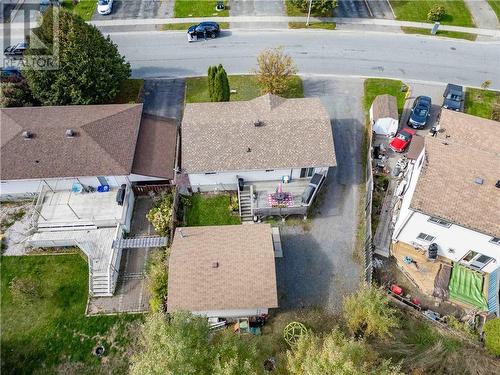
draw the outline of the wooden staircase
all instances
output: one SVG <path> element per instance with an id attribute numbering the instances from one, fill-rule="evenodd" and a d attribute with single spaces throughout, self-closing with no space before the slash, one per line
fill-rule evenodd
<path id="1" fill-rule="evenodd" d="M 251 210 L 251 200 L 250 189 L 246 186 L 240 193 L 240 198 L 239 202 L 240 206 L 240 216 L 242 223 L 252 223 L 253 221 L 253 216 Z"/>

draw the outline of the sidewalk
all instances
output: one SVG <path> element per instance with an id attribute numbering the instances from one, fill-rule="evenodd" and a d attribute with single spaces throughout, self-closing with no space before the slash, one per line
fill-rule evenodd
<path id="1" fill-rule="evenodd" d="M 267 24 L 272 23 L 306 22 L 306 17 L 261 16 L 260 16 L 239 16 L 235 17 L 226 17 L 204 18 L 199 17 L 187 18 L 147 19 L 131 19 L 113 20 L 91 21 L 89 23 L 98 27 L 131 26 L 137 26 L 158 25 L 182 23 L 190 23 L 194 24 L 209 20 L 215 20 L 219 22 L 229 22 L 233 24 L 250 22 Z M 340 25 L 361 25 L 370 26 L 401 27 L 401 26 L 428 29 L 432 29 L 433 24 L 429 23 L 402 21 L 383 19 L 345 18 L 327 17 L 311 17 L 310 22 L 335 22 Z M 460 32 L 493 37 L 500 38 L 500 30 L 441 25 L 439 30 Z M 13 30 L 24 28 L 24 23 L 13 23 L 8 25 Z M 34 23 L 30 26 L 34 27 L 37 23 Z M 0 26 L 3 29 L 5 24 Z M 264 27 L 261 29 L 268 29 Z"/>

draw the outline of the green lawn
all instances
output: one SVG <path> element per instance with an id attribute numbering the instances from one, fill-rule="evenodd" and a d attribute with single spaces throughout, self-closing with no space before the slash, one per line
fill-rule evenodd
<path id="1" fill-rule="evenodd" d="M 262 95 L 261 91 L 254 76 L 248 75 L 228 75 L 231 90 L 236 90 L 236 93 L 231 93 L 231 101 L 235 101 L 250 100 Z M 203 102 L 209 102 L 207 77 L 196 77 L 186 79 L 186 103 Z M 299 76 L 294 76 L 291 81 L 288 90 L 281 96 L 288 98 L 299 98 L 304 97 L 302 81 Z"/>
<path id="2" fill-rule="evenodd" d="M 56 373 L 56 367 L 67 368 L 61 373 L 97 373 L 112 365 L 114 373 L 126 373 L 128 365 L 127 356 L 124 352 L 129 342 L 129 329 L 132 321 L 142 317 L 137 315 L 86 317 L 85 313 L 88 291 L 88 265 L 81 255 L 77 254 L 12 257 L 1 257 L 1 374 L 9 374 Z M 14 298 L 10 285 L 14 277 L 38 285 L 37 293 L 31 293 L 32 299 Z M 106 350 L 107 366 L 92 354 L 92 349 L 98 344 L 103 344 Z"/>
<path id="3" fill-rule="evenodd" d="M 187 30 L 190 26 L 195 25 L 192 23 L 177 23 L 173 24 L 163 24 L 161 30 L 166 31 L 178 30 L 182 30 L 187 31 Z M 223 29 L 229 29 L 229 23 L 223 22 L 218 24 L 222 30 Z"/>
<path id="4" fill-rule="evenodd" d="M 237 213 L 233 214 L 229 207 L 230 203 L 230 194 L 194 194 L 188 198 L 188 203 L 184 206 L 186 209 L 186 226 L 193 226 L 224 225 L 240 224 L 240 219 Z"/>
<path id="5" fill-rule="evenodd" d="M 407 0 L 389 0 L 392 6 L 396 15 L 397 20 L 420 22 L 429 22 L 427 19 L 427 15 L 432 6 L 436 4 L 444 6 L 446 14 L 440 22 L 446 25 L 452 25 L 468 27 L 475 27 L 470 13 L 463 0 L 421 0 L 417 1 Z"/>
<path id="6" fill-rule="evenodd" d="M 406 92 L 402 91 L 401 89 L 404 85 L 402 81 L 398 80 L 382 79 L 374 78 L 370 78 L 365 80 L 364 85 L 364 108 L 367 112 L 376 96 L 384 94 L 389 94 L 395 96 L 397 99 L 398 111 L 401 115 L 405 101 Z"/>
<path id="7" fill-rule="evenodd" d="M 469 40 L 470 41 L 475 41 L 478 35 L 474 34 L 466 33 L 450 31 L 444 31 L 438 30 L 436 34 L 438 36 L 452 38 Z M 409 27 L 400 27 L 404 32 L 408 34 L 412 34 L 431 35 L 431 31 L 432 30 L 428 29 Z"/>
<path id="8" fill-rule="evenodd" d="M 490 6 L 496 14 L 498 20 L 500 21 L 500 0 L 487 0 Z"/>
<path id="9" fill-rule="evenodd" d="M 87 21 L 91 20 L 93 14 L 95 13 L 97 5 L 97 0 L 80 0 L 74 7 L 72 0 L 64 0 L 63 7 L 71 11 L 75 14 L 81 17 Z"/>
<path id="10" fill-rule="evenodd" d="M 496 91 L 467 88 L 465 98 L 465 103 L 464 107 L 465 113 L 489 119 L 492 119 L 493 109 L 495 105 L 497 109 L 496 117 L 497 121 L 499 121 L 500 111 L 500 92 Z"/>
<path id="11" fill-rule="evenodd" d="M 219 12 L 215 10 L 216 1 L 198 0 L 175 0 L 174 13 L 176 18 L 195 17 L 226 17 L 230 14 L 227 9 L 227 0 L 224 1 L 226 6 L 226 10 Z"/>
<path id="12" fill-rule="evenodd" d="M 114 103 L 118 104 L 137 103 L 139 100 L 139 95 L 144 85 L 144 79 L 126 79 L 121 85 L 119 93 L 115 99 Z"/>
<path id="13" fill-rule="evenodd" d="M 332 22 L 322 22 L 310 23 L 308 27 L 305 22 L 289 22 L 287 26 L 291 29 L 302 29 L 306 28 L 311 29 L 320 29 L 335 30 L 336 26 L 336 23 Z"/>
<path id="14" fill-rule="evenodd" d="M 296 7 L 290 0 L 285 0 L 285 4 L 286 10 L 288 16 L 307 16 L 307 11 L 303 12 L 300 8 Z M 327 12 L 324 14 L 319 13 L 311 12 L 311 16 L 316 17 L 332 17 L 332 13 L 331 12 Z"/>

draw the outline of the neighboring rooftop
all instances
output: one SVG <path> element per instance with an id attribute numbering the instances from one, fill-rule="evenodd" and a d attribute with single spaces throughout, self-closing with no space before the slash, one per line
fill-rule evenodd
<path id="1" fill-rule="evenodd" d="M 416 210 L 474 230 L 483 233 L 496 237 L 500 237 L 500 189 L 494 186 L 500 178 L 500 122 L 485 119 L 449 110 L 443 110 L 440 119 L 440 130 L 436 137 L 425 137 L 425 144 L 426 159 L 414 193 L 410 207 Z"/>
<path id="2" fill-rule="evenodd" d="M 420 156 L 422 151 L 424 148 L 425 139 L 424 137 L 417 134 L 415 134 L 412 138 L 408 150 L 406 157 L 411 160 L 415 160 Z"/>
<path id="3" fill-rule="evenodd" d="M 147 114 L 143 114 L 132 169 L 132 173 L 142 175 L 156 177 L 160 177 L 171 180 L 174 178 L 174 173 L 176 157 L 177 141 L 177 120 L 164 118 Z"/>
<path id="4" fill-rule="evenodd" d="M 274 308 L 278 306 L 274 255 L 271 225 L 267 224 L 211 226 L 177 228 L 174 237 L 169 260 L 169 274 L 167 311 L 184 310 L 195 312 L 203 312 L 213 310 L 246 309 L 255 308 Z"/>
<path id="5" fill-rule="evenodd" d="M 335 166 L 336 162 L 330 117 L 319 98 L 286 99 L 268 94 L 249 101 L 186 104 L 182 125 L 182 151 L 183 169 L 188 173 L 273 169 L 294 167 Z"/>
<path id="6" fill-rule="evenodd" d="M 391 118 L 397 120 L 399 119 L 397 105 L 396 97 L 391 95 L 385 94 L 383 95 L 378 95 L 374 100 L 372 104 L 372 114 L 373 118 L 372 119 L 375 123 L 378 119 L 387 118 Z"/>

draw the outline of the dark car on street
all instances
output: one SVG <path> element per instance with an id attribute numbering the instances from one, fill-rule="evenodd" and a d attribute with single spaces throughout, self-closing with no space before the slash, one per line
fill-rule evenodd
<path id="1" fill-rule="evenodd" d="M 220 27 L 218 23 L 208 21 L 210 22 L 203 22 L 197 25 L 192 25 L 194 26 L 189 27 L 188 32 L 189 36 L 194 37 L 198 39 L 206 37 L 209 38 L 216 38 L 220 33 Z"/>
<path id="2" fill-rule="evenodd" d="M 415 100 L 413 105 L 408 123 L 408 125 L 416 129 L 425 127 L 425 126 L 430 115 L 431 105 L 431 98 L 426 96 L 418 96 Z"/>
<path id="3" fill-rule="evenodd" d="M 24 53 L 28 46 L 26 42 L 21 42 L 14 45 L 7 47 L 4 51 L 4 55 L 8 57 L 21 57 Z"/>
<path id="4" fill-rule="evenodd" d="M 14 79 L 14 80 L 22 77 L 21 72 L 15 67 L 4 67 L 0 69 L 0 82 L 9 82 L 9 81 Z"/>
<path id="5" fill-rule="evenodd" d="M 463 112 L 464 100 L 465 94 L 462 86 L 457 85 L 453 84 L 448 84 L 443 95 L 443 103 L 442 107 L 446 109 Z"/>

